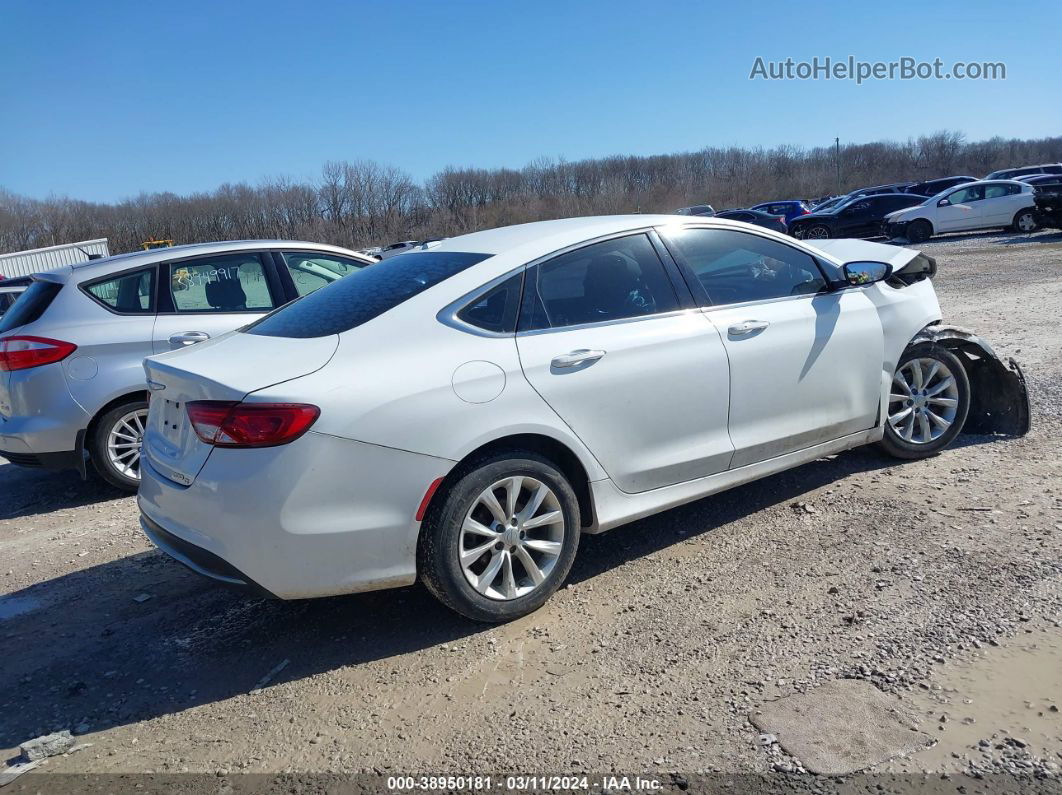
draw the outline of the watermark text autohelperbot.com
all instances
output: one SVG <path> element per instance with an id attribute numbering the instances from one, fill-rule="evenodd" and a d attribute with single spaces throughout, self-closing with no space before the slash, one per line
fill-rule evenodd
<path id="1" fill-rule="evenodd" d="M 768 60 L 761 57 L 756 57 L 749 74 L 749 80 L 851 80 L 859 84 L 874 80 L 1006 80 L 1006 64 L 1002 62 L 954 62 L 949 65 L 939 58 L 928 61 L 906 56 L 890 61 L 863 61 L 851 55 L 844 59 L 834 59 L 828 56 L 821 58 L 816 56 L 810 60 L 799 61 L 789 58 L 782 60 Z"/>

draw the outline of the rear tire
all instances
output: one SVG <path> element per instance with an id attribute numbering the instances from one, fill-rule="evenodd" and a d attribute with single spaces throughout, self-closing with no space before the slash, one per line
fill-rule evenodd
<path id="1" fill-rule="evenodd" d="M 965 369 L 957 357 L 945 348 L 935 343 L 920 343 L 907 348 L 900 360 L 891 387 L 884 436 L 879 445 L 888 455 L 903 459 L 920 459 L 934 455 L 951 443 L 960 432 L 968 414 L 970 403 L 970 385 Z"/>
<path id="2" fill-rule="evenodd" d="M 830 228 L 820 224 L 809 227 L 806 232 L 802 235 L 802 239 L 807 240 L 824 239 L 828 239 L 832 237 Z"/>
<path id="3" fill-rule="evenodd" d="M 114 407 L 98 418 L 89 445 L 90 458 L 94 468 L 101 478 L 114 487 L 130 493 L 136 493 L 140 482 L 140 465 L 141 445 L 148 407 L 147 400 L 133 400 Z"/>
<path id="4" fill-rule="evenodd" d="M 1039 221 L 1034 210 L 1028 208 L 1018 212 L 1015 216 L 1011 227 L 1014 231 L 1024 233 L 1031 233 L 1036 231 L 1039 227 Z"/>
<path id="5" fill-rule="evenodd" d="M 930 238 L 933 231 L 931 225 L 926 220 L 914 220 L 908 227 L 906 236 L 909 243 L 916 244 L 924 242 Z"/>
<path id="6" fill-rule="evenodd" d="M 426 587 L 443 603 L 459 614 L 475 621 L 497 623 L 513 620 L 539 609 L 560 586 L 569 573 L 579 545 L 581 521 L 577 497 L 564 476 L 550 460 L 527 450 L 500 452 L 467 464 L 451 487 L 432 504 L 421 530 L 418 546 L 418 571 Z"/>

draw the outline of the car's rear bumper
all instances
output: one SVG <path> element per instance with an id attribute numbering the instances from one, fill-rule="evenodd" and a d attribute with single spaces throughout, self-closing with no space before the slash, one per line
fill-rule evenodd
<path id="1" fill-rule="evenodd" d="M 61 365 L 57 363 L 0 375 L 5 381 L 0 387 L 0 449 L 19 455 L 30 455 L 41 459 L 50 454 L 69 454 L 78 448 L 78 436 L 89 424 L 91 417 L 70 394 Z"/>
<path id="2" fill-rule="evenodd" d="M 454 465 L 451 461 L 311 432 L 294 442 L 280 447 L 249 449 L 215 448 L 192 484 L 185 487 L 166 478 L 153 467 L 148 454 L 141 460 L 141 482 L 138 496 L 145 532 L 160 548 L 201 574 L 237 587 L 247 587 L 286 599 L 317 597 L 411 584 L 416 579 L 417 511 L 428 487 Z"/>
<path id="3" fill-rule="evenodd" d="M 13 464 L 29 468 L 38 468 L 57 471 L 66 470 L 84 471 L 84 454 L 80 447 L 74 450 L 45 453 L 35 453 L 18 450 L 10 450 L 0 449 L 0 456 Z"/>
<path id="4" fill-rule="evenodd" d="M 158 548 L 196 573 L 233 588 L 266 598 L 276 598 L 276 596 L 255 582 L 226 561 L 211 552 L 186 541 L 166 530 L 142 513 L 140 520 L 141 529 Z"/>

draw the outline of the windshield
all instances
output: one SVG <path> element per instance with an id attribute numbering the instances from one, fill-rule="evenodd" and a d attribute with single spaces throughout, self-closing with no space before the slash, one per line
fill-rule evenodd
<path id="1" fill-rule="evenodd" d="M 277 310 L 245 328 L 244 332 L 257 335 L 293 338 L 309 338 L 337 334 L 363 324 L 461 271 L 488 258 L 490 254 L 428 251 L 400 254 L 375 265 L 354 272 Z"/>

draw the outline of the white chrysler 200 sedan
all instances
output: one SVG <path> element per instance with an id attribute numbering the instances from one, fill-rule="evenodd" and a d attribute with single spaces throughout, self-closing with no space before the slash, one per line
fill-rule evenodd
<path id="1" fill-rule="evenodd" d="M 1019 368 L 1005 365 L 974 335 L 943 325 L 932 283 L 935 261 L 913 250 L 851 240 L 806 243 L 738 222 L 670 216 L 621 216 L 549 221 L 473 233 L 359 271 L 225 336 L 145 361 L 151 396 L 139 496 L 144 531 L 157 546 L 202 575 L 286 600 L 424 582 L 446 605 L 475 620 L 505 621 L 535 610 L 564 582 L 582 533 L 595 533 L 842 450 L 878 441 L 894 457 L 917 458 L 936 453 L 978 417 L 982 427 L 1022 433 L 1028 428 L 1028 402 Z"/>

